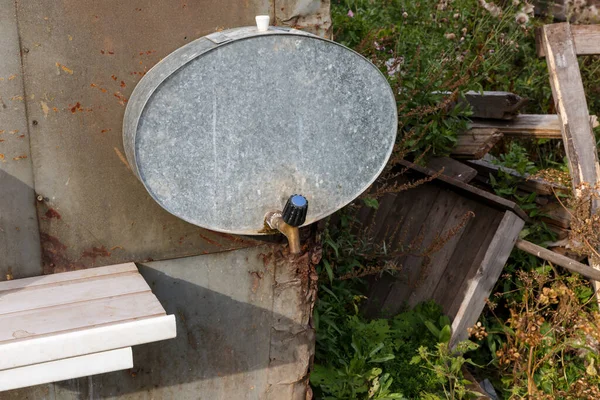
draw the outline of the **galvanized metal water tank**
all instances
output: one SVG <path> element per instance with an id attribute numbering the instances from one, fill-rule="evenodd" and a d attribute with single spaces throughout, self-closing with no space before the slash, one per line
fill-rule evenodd
<path id="1" fill-rule="evenodd" d="M 306 224 L 319 220 L 347 204 L 363 192 L 381 172 L 390 156 L 396 138 L 397 116 L 395 99 L 387 80 L 375 66 L 362 56 L 341 45 L 300 31 L 271 27 L 267 32 L 258 32 L 254 26 L 215 33 L 197 40 L 177 50 L 161 61 L 141 80 L 130 98 L 125 115 L 123 131 L 127 157 L 134 172 L 154 199 L 169 212 L 193 224 L 216 231 L 241 234 L 263 234 L 265 213 L 280 209 L 291 194 L 302 193 L 310 203 Z"/>

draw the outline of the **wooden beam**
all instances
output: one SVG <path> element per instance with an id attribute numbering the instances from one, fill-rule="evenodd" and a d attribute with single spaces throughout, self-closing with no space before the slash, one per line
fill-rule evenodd
<path id="1" fill-rule="evenodd" d="M 481 120 L 473 119 L 469 126 L 469 130 L 480 129 L 488 129 L 492 128 L 497 130 L 506 136 L 558 139 L 562 139 L 561 130 L 561 124 L 558 115 L 554 114 L 521 114 L 511 121 L 499 121 Z M 589 117 L 589 123 L 594 127 L 598 127 L 598 119 L 594 114 Z"/>
<path id="2" fill-rule="evenodd" d="M 502 171 L 520 181 L 518 184 L 519 189 L 528 192 L 534 192 L 540 195 L 548 196 L 557 193 L 563 193 L 568 192 L 568 188 L 564 186 L 546 180 L 541 178 L 534 177 L 527 175 L 521 175 L 516 170 L 499 165 L 494 164 L 488 160 L 492 157 L 488 158 L 485 157 L 480 160 L 473 160 L 467 161 L 467 164 L 486 176 L 490 174 L 497 175 Z"/>
<path id="3" fill-rule="evenodd" d="M 515 247 L 530 254 L 564 268 L 570 271 L 578 273 L 585 277 L 593 280 L 600 281 L 600 271 L 592 268 L 589 266 L 581 263 L 570 258 L 547 249 L 525 240 L 520 239 L 516 242 Z"/>
<path id="4" fill-rule="evenodd" d="M 507 210 L 496 232 L 474 277 L 470 279 L 464 295 L 461 299 L 458 309 L 452 324 L 452 334 L 451 347 L 468 337 L 467 329 L 475 324 L 485 306 L 485 300 L 490 294 L 500 275 L 517 239 L 519 234 L 525 222 L 512 212 Z"/>
<path id="5" fill-rule="evenodd" d="M 580 195 L 579 189 L 584 182 L 595 188 L 600 182 L 600 166 L 597 153 L 595 137 L 589 119 L 589 113 L 574 43 L 570 23 L 562 23 L 543 26 L 543 39 L 553 95 L 561 126 L 561 131 L 568 161 L 570 173 L 572 178 L 573 192 L 575 196 Z M 598 203 L 593 200 L 590 212 L 594 214 L 598 212 Z M 590 262 L 593 268 L 600 269 L 598 261 L 591 257 Z M 600 284 L 597 280 L 593 283 L 600 303 L 600 296 L 598 292 Z"/>
<path id="6" fill-rule="evenodd" d="M 574 51 L 576 55 L 589 55 L 600 54 L 600 25 L 592 24 L 594 25 L 573 25 L 570 27 L 573 40 Z M 542 30 L 536 31 L 536 45 L 537 55 L 543 58 L 546 54 L 546 47 L 544 41 L 544 34 Z"/>
<path id="7" fill-rule="evenodd" d="M 427 167 L 435 171 L 442 171 L 442 174 L 460 181 L 467 183 L 477 176 L 477 170 L 463 163 L 448 157 L 435 157 L 428 160 Z"/>
<path id="8" fill-rule="evenodd" d="M 513 202 L 506 199 L 473 186 L 444 175 L 440 175 L 436 177 L 435 182 L 448 187 L 464 196 L 476 199 L 476 200 L 499 210 L 507 210 L 512 212 L 525 221 L 530 221 L 526 213 Z M 436 171 L 412 163 L 402 159 L 399 164 L 413 171 L 426 177 L 435 175 Z"/>
<path id="9" fill-rule="evenodd" d="M 499 142 L 503 135 L 498 129 L 488 127 L 486 128 L 473 128 L 466 132 L 460 133 L 458 134 L 457 143 L 451 153 L 451 157 L 459 159 L 480 159 L 488 153 L 495 144 Z"/>

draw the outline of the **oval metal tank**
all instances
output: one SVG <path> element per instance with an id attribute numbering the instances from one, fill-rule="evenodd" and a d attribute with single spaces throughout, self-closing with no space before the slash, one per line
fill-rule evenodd
<path id="1" fill-rule="evenodd" d="M 369 61 L 357 53 L 337 43 L 297 30 L 271 27 L 265 33 L 249 27 L 215 33 L 199 39 L 175 51 L 152 68 L 136 87 L 126 109 L 123 132 L 127 158 L 134 172 L 154 199 L 169 212 L 190 223 L 216 231 L 240 234 L 264 234 L 264 215 L 271 210 L 280 210 L 291 194 L 302 193 L 310 204 L 305 225 L 329 215 L 355 199 L 377 178 L 390 156 L 396 139 L 397 113 L 394 95 L 384 75 Z"/>

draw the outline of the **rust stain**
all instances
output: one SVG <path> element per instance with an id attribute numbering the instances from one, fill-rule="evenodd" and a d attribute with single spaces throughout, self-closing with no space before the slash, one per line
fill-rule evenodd
<path id="1" fill-rule="evenodd" d="M 125 249 L 121 246 L 114 246 L 109 250 L 112 251 L 113 251 L 117 249 L 123 250 Z"/>
<path id="2" fill-rule="evenodd" d="M 56 219 L 62 219 L 62 217 L 60 213 L 54 209 L 53 208 L 49 208 L 42 219 L 48 220 L 51 219 L 55 218 Z"/>
<path id="3" fill-rule="evenodd" d="M 253 271 L 249 272 L 253 279 L 252 288 L 251 287 L 252 293 L 256 293 L 260 285 L 260 283 L 264 275 L 265 274 L 261 271 Z"/>
<path id="4" fill-rule="evenodd" d="M 115 81 L 119 80 L 118 79 L 117 76 L 113 75 L 111 75 L 111 78 Z"/>
<path id="5" fill-rule="evenodd" d="M 8 79 L 8 80 L 12 80 L 16 78 L 18 76 L 15 74 L 13 74 L 9 76 Z"/>
<path id="6" fill-rule="evenodd" d="M 117 147 L 114 147 L 114 150 L 117 155 L 123 164 L 129 169 L 131 169 L 128 163 L 126 158 L 120 151 Z"/>
<path id="7" fill-rule="evenodd" d="M 5 133 L 5 130 L 0 130 L 0 134 L 1 134 Z"/>
<path id="8" fill-rule="evenodd" d="M 83 258 L 90 258 L 94 260 L 98 257 L 110 257 L 111 253 L 104 247 L 106 246 L 103 246 L 99 247 L 92 247 L 92 249 L 88 250 L 84 250 L 81 256 Z"/>
<path id="9" fill-rule="evenodd" d="M 111 129 L 102 129 L 101 132 L 103 134 L 107 132 L 109 132 L 113 130 Z"/>
<path id="10" fill-rule="evenodd" d="M 5 162 L 5 155 L 1 153 L 0 154 L 0 160 L 3 162 Z"/>
<path id="11" fill-rule="evenodd" d="M 94 83 L 93 83 L 89 85 L 93 88 L 96 88 L 102 92 L 102 93 L 106 93 L 109 91 L 106 89 L 101 87 Z"/>
<path id="12" fill-rule="evenodd" d="M 119 104 L 123 105 L 123 107 L 128 100 L 126 97 L 119 92 L 118 91 L 113 94 L 114 98 L 115 97 L 119 100 Z"/>
<path id="13" fill-rule="evenodd" d="M 121 81 L 120 83 L 120 87 L 124 88 L 125 86 L 126 88 L 126 85 L 124 81 Z"/>
<path id="14" fill-rule="evenodd" d="M 21 156 L 17 156 L 12 159 L 16 161 L 17 161 L 29 158 L 26 156 L 28 155 L 19 155 Z"/>
<path id="15" fill-rule="evenodd" d="M 0 139 L 0 142 L 4 142 L 5 140 L 4 139 Z"/>
<path id="16" fill-rule="evenodd" d="M 43 270 L 44 274 L 49 274 L 57 272 L 62 272 L 86 268 L 82 263 L 69 260 L 65 253 L 67 247 L 57 238 L 41 231 L 40 238 L 42 249 L 42 256 Z"/>
<path id="17" fill-rule="evenodd" d="M 24 138 L 25 136 L 26 135 L 22 134 L 17 137 L 19 138 Z"/>
<path id="18" fill-rule="evenodd" d="M 72 113 L 76 113 L 77 111 L 81 111 L 82 109 L 81 105 L 78 101 L 75 105 L 70 108 L 70 109 Z"/>
<path id="19" fill-rule="evenodd" d="M 199 235 L 202 239 L 211 244 L 220 247 L 224 247 L 221 244 L 205 236 L 201 233 L 199 233 Z"/>
<path id="20" fill-rule="evenodd" d="M 56 61 L 56 66 L 61 69 L 65 72 L 71 75 L 73 75 L 73 70 L 64 65 L 57 62 Z"/>
<path id="21" fill-rule="evenodd" d="M 142 11 L 142 9 L 140 8 L 135 8 L 135 10 L 139 12 L 140 11 Z"/>
<path id="22" fill-rule="evenodd" d="M 59 109 L 55 107 L 54 107 L 51 109 L 55 112 L 59 112 Z"/>

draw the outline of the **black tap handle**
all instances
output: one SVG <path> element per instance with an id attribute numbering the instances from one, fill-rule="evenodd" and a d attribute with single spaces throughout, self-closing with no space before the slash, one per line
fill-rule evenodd
<path id="1" fill-rule="evenodd" d="M 293 194 L 287 201 L 282 213 L 282 217 L 284 221 L 289 225 L 295 227 L 301 226 L 305 222 L 307 213 L 308 205 L 308 201 L 303 195 Z"/>

